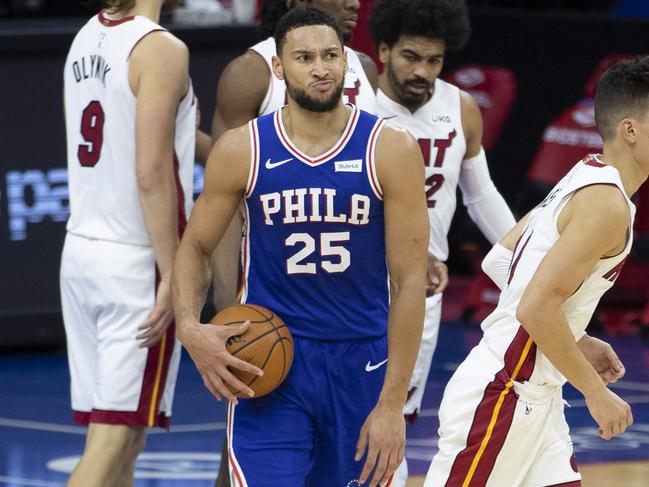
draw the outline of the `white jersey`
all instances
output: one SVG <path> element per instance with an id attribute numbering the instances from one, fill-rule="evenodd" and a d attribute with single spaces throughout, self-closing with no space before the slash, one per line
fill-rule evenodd
<path id="1" fill-rule="evenodd" d="M 376 96 L 374 90 L 367 77 L 357 53 L 353 50 L 345 47 L 348 63 L 348 70 L 344 78 L 343 99 L 346 103 L 351 103 L 372 114 L 376 114 Z M 257 53 L 264 59 L 270 70 L 270 81 L 266 95 L 259 110 L 259 116 L 274 112 L 286 104 L 287 100 L 285 82 L 275 77 L 272 70 L 272 57 L 276 55 L 276 45 L 273 36 L 249 48 Z"/>
<path id="2" fill-rule="evenodd" d="M 68 232 L 84 237 L 137 245 L 150 245 L 139 200 L 136 177 L 135 152 L 135 133 L 136 101 L 128 82 L 129 56 L 136 44 L 150 32 L 165 29 L 143 16 L 128 17 L 118 21 L 109 20 L 100 13 L 88 21 L 76 36 L 69 51 L 64 70 L 64 85 L 67 139 L 67 153 L 69 180 L 70 218 L 67 225 Z M 192 204 L 196 109 L 191 82 L 188 93 L 178 106 L 175 127 L 175 165 L 179 198 L 179 217 L 188 216 Z"/>
<path id="3" fill-rule="evenodd" d="M 462 124 L 460 89 L 437 78 L 431 99 L 413 114 L 407 108 L 391 99 L 379 89 L 377 93 L 377 115 L 389 120 L 397 126 L 408 130 L 418 141 L 424 155 L 426 184 L 426 193 L 430 223 L 429 252 L 442 260 L 447 260 L 449 251 L 447 237 L 457 202 L 457 187 L 460 175 L 461 165 L 466 153 L 466 142 Z"/>
<path id="4" fill-rule="evenodd" d="M 535 384 L 562 385 L 566 380 L 531 340 L 516 318 L 516 311 L 522 295 L 544 257 L 559 238 L 557 220 L 563 208 L 578 189 L 595 184 L 607 184 L 617 186 L 625 197 L 630 209 L 630 232 L 625 249 L 617 256 L 600 259 L 575 293 L 563 303 L 562 310 L 576 340 L 581 338 L 602 295 L 611 287 L 618 276 L 632 245 L 632 226 L 636 208 L 626 195 L 618 172 L 614 167 L 602 164 L 597 155 L 591 155 L 576 165 L 554 188 L 545 199 L 530 215 L 528 223 L 514 250 L 507 283 L 502 292 L 497 308 L 483 322 L 484 342 L 495 355 L 504 361 L 506 370 L 519 368 L 518 381 L 528 380 Z"/>

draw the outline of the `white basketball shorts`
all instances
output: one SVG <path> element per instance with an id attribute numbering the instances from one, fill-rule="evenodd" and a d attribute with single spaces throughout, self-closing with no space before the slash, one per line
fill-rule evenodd
<path id="1" fill-rule="evenodd" d="M 181 350 L 179 342 L 175 338 L 175 328 L 172 322 L 159 343 L 150 348 L 139 348 L 136 338 L 138 328 L 145 320 L 154 307 L 157 280 L 155 260 L 152 248 L 85 238 L 68 233 L 64 245 L 60 276 L 61 295 L 70 369 L 72 408 L 75 421 L 82 424 L 97 423 L 168 427 Z"/>
<path id="2" fill-rule="evenodd" d="M 439 451 L 434 457 L 423 487 L 518 487 L 581 486 L 580 479 L 564 414 L 564 403 L 560 386 L 540 385 L 512 381 L 503 368 L 503 362 L 494 355 L 483 340 L 471 352 L 452 377 L 445 390 L 439 413 Z"/>

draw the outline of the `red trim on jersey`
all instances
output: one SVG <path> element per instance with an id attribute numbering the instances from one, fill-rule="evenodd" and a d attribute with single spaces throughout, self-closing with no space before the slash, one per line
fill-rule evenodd
<path id="1" fill-rule="evenodd" d="M 236 479 L 240 487 L 244 487 L 244 484 L 241 477 L 242 475 L 237 466 L 234 455 L 232 445 L 233 419 L 233 411 L 234 407 L 231 403 L 228 406 L 228 420 L 227 418 L 228 428 L 227 436 L 228 444 L 228 458 L 229 464 L 233 471 Z"/>
<path id="2" fill-rule="evenodd" d="M 148 426 L 142 419 L 141 415 L 136 412 L 112 411 L 94 409 L 89 413 L 87 412 L 73 411 L 73 418 L 75 423 L 86 426 L 92 423 L 108 424 L 119 425 Z M 166 429 L 169 429 L 170 423 L 170 418 L 163 413 L 159 413 L 158 417 L 156 418 L 154 426 Z"/>
<path id="3" fill-rule="evenodd" d="M 141 416 L 144 424 L 150 427 L 157 426 L 156 422 L 159 415 L 159 407 L 161 398 L 163 394 L 171 358 L 174 346 L 175 334 L 175 322 L 171 321 L 162 339 L 154 346 L 149 348 L 147 354 L 147 358 L 140 397 L 140 401 L 136 413 Z M 156 291 L 159 281 L 159 274 L 156 268 L 156 278 L 155 287 Z"/>
<path id="4" fill-rule="evenodd" d="M 515 273 L 517 266 L 524 251 L 531 238 L 533 231 L 532 231 L 523 245 L 520 251 L 512 263 L 509 271 L 509 275 L 507 281 L 507 285 L 509 285 Z M 521 241 L 523 235 L 521 235 L 514 249 L 514 253 L 515 252 L 519 242 Z"/>
<path id="5" fill-rule="evenodd" d="M 250 183 L 245 192 L 244 197 L 249 197 L 254 189 L 258 177 L 259 167 L 259 141 L 257 125 L 255 119 L 249 123 L 249 129 L 251 133 L 253 143 L 252 164 L 252 168 L 251 166 L 252 173 L 249 178 Z"/>
<path id="6" fill-rule="evenodd" d="M 326 162 L 336 156 L 345 146 L 353 134 L 356 123 L 359 117 L 360 110 L 355 106 L 351 104 L 352 112 L 341 137 L 334 147 L 330 149 L 323 154 L 314 158 L 302 153 L 298 148 L 294 146 L 286 133 L 285 133 L 281 118 L 281 109 L 275 112 L 275 124 L 277 133 L 285 146 L 294 156 L 310 165 L 316 165 Z"/>
<path id="7" fill-rule="evenodd" d="M 510 378 L 519 382 L 523 382 L 529 380 L 532 374 L 534 368 L 536 356 L 536 345 L 531 339 L 529 335 L 523 327 L 520 326 L 513 340 L 507 350 L 504 357 L 504 370 Z M 525 354 L 524 360 L 520 363 L 521 357 Z M 527 352 L 524 351 L 528 348 Z"/>
<path id="8" fill-rule="evenodd" d="M 608 165 L 599 162 L 593 157 L 588 157 L 584 162 L 586 165 L 599 168 L 605 167 Z"/>
<path id="9" fill-rule="evenodd" d="M 105 10 L 99 11 L 98 17 L 99 21 L 106 27 L 112 27 L 117 26 L 126 22 L 133 20 L 136 16 L 123 17 L 125 18 L 115 20 L 108 18 L 104 15 Z"/>
<path id="10" fill-rule="evenodd" d="M 84 425 L 88 425 L 90 421 L 90 417 L 91 413 L 87 412 L 83 412 L 74 410 L 72 411 L 73 415 L 73 421 L 78 424 Z"/>
<path id="11" fill-rule="evenodd" d="M 380 188 L 381 188 L 377 175 L 375 173 L 375 147 L 377 135 L 386 122 L 383 120 L 379 119 L 375 125 L 370 136 L 368 147 L 368 165 L 369 179 L 373 189 L 377 195 L 381 198 L 383 197 L 383 193 Z"/>
<path id="12" fill-rule="evenodd" d="M 445 486 L 451 487 L 481 487 L 486 485 L 511 426 L 517 401 L 516 393 L 512 393 L 514 380 L 525 381 L 531 376 L 536 358 L 536 346 L 524 329 L 520 326 L 517 334 L 506 351 L 504 367 L 486 387 L 483 398 L 477 407 L 469 432 L 465 449 L 457 455 Z"/>
<path id="13" fill-rule="evenodd" d="M 242 239 L 241 262 L 241 270 L 239 286 L 237 294 L 237 302 L 242 303 L 243 294 L 247 290 L 248 268 L 248 261 L 249 235 L 250 231 L 249 218 L 249 212 L 247 204 L 244 201 L 245 217 L 245 223 L 246 227 L 245 231 L 245 235 Z"/>
<path id="14" fill-rule="evenodd" d="M 487 385 L 483 397 L 476 410 L 467 439 L 467 445 L 463 451 L 458 454 L 454 462 L 445 486 L 450 487 L 458 487 L 468 485 L 477 487 L 485 485 L 509 430 L 517 400 L 515 395 L 509 393 L 511 387 L 507 387 L 508 378 L 504 371 L 500 371 L 494 380 Z M 486 437 L 488 438 L 485 446 L 483 446 Z"/>
<path id="15" fill-rule="evenodd" d="M 576 481 L 573 481 L 557 484 L 548 485 L 547 487 L 582 487 L 582 485 L 580 480 Z"/>

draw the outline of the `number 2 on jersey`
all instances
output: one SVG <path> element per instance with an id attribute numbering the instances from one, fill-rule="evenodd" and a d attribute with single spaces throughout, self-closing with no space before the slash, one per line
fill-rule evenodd
<path id="1" fill-rule="evenodd" d="M 336 273 L 343 272 L 351 265 L 351 256 L 349 250 L 340 245 L 333 245 L 334 243 L 350 241 L 350 232 L 329 232 L 320 234 L 320 254 L 322 257 L 329 256 L 338 256 L 338 263 L 331 260 L 322 260 L 320 266 L 328 273 Z M 314 238 L 307 233 L 293 233 L 285 240 L 285 245 L 292 247 L 300 243 L 305 246 L 286 260 L 286 264 L 287 274 L 317 274 L 316 264 L 313 262 L 304 263 L 303 261 L 316 251 L 316 242 Z"/>
<path id="2" fill-rule="evenodd" d="M 445 179 L 444 175 L 440 173 L 435 173 L 426 178 L 425 184 L 426 186 L 426 195 L 428 208 L 435 208 L 436 201 L 433 197 L 438 190 L 442 187 Z M 449 134 L 447 139 L 435 139 L 433 145 L 437 150 L 435 161 L 432 167 L 442 167 L 444 162 L 446 151 L 451 145 L 457 133 L 455 129 Z M 418 142 L 426 165 L 428 168 L 431 164 L 431 139 L 418 139 Z"/>
<path id="3" fill-rule="evenodd" d="M 85 108 L 82 113 L 80 132 L 83 138 L 86 143 L 79 144 L 77 153 L 80 164 L 84 167 L 94 167 L 97 163 L 100 157 L 103 141 L 103 129 L 105 118 L 103 109 L 99 101 L 93 99 Z"/>

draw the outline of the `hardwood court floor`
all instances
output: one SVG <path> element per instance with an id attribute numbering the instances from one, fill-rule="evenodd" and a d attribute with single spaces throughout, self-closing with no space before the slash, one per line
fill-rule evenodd
<path id="1" fill-rule="evenodd" d="M 619 463 L 597 464 L 579 466 L 582 474 L 582 487 L 647 487 L 649 484 L 649 462 L 617 462 Z M 424 477 L 419 476 L 408 479 L 407 487 L 423 487 Z"/>
<path id="2" fill-rule="evenodd" d="M 63 487 L 83 448 L 86 429 L 70 424 L 69 373 L 64 354 L 4 355 L 0 354 L 0 487 Z M 569 387 L 565 387 L 565 396 L 570 406 L 565 409 L 577 460 L 584 477 L 583 487 L 649 487 L 649 344 L 636 337 L 603 337 L 611 342 L 626 365 L 627 376 L 611 388 L 631 404 L 634 416 L 634 425 L 620 437 L 607 442 L 598 438 L 596 425 L 588 413 L 582 396 Z M 225 404 L 214 400 L 205 389 L 189 357 L 185 355 L 181 361 L 179 378 L 174 403 L 174 420 L 170 431 L 151 430 L 146 449 L 137 461 L 135 487 L 213 487 L 220 460 L 219 454 L 225 431 Z M 430 461 L 437 449 L 437 411 L 445 385 L 458 364 L 482 336 L 479 327 L 455 322 L 443 322 L 419 420 L 407 428 L 408 439 L 406 453 L 413 479 L 409 487 L 421 486 Z"/>

